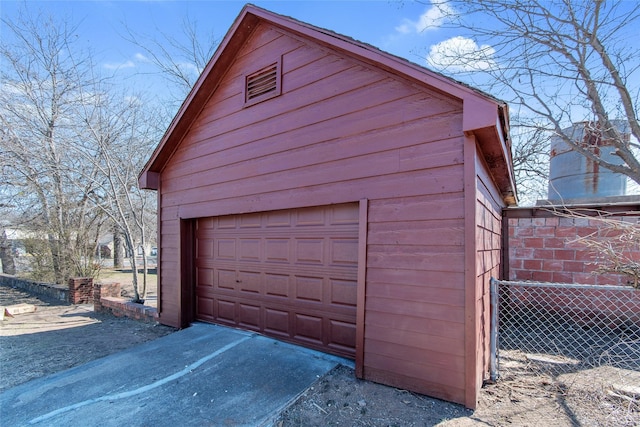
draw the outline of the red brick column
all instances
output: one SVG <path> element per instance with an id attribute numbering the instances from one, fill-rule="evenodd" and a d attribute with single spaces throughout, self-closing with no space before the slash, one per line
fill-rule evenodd
<path id="1" fill-rule="evenodd" d="M 93 302 L 93 278 L 69 278 L 69 302 L 72 304 L 88 304 Z"/>
<path id="2" fill-rule="evenodd" d="M 94 285 L 94 311 L 98 312 L 102 311 L 101 299 L 105 297 L 112 297 L 119 298 L 121 293 L 121 287 L 120 283 L 98 283 Z"/>

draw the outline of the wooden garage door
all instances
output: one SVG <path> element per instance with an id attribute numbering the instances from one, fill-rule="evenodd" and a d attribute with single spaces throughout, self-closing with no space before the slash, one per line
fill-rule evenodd
<path id="1" fill-rule="evenodd" d="M 249 329 L 274 337 L 324 351 L 350 357 L 355 356 L 356 289 L 358 242 L 358 204 L 340 205 L 198 219 L 196 227 L 196 319 Z"/>

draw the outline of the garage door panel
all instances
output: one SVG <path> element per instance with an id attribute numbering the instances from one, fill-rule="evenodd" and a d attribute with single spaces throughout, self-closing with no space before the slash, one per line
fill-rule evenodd
<path id="1" fill-rule="evenodd" d="M 328 345 L 336 348 L 343 349 L 347 349 L 351 347 L 353 342 L 355 342 L 356 333 L 356 329 L 354 324 L 331 319 L 329 320 L 330 336 L 332 340 Z"/>
<path id="2" fill-rule="evenodd" d="M 264 277 L 265 289 L 266 296 L 270 296 L 288 298 L 290 294 L 290 275 L 285 275 L 269 273 L 265 273 Z"/>
<path id="3" fill-rule="evenodd" d="M 238 304 L 238 325 L 244 328 L 246 328 L 259 331 L 261 326 L 261 308 L 260 306 L 242 303 Z"/>
<path id="4" fill-rule="evenodd" d="M 240 238 L 239 241 L 239 248 L 238 261 L 246 261 L 255 262 L 261 260 L 261 238 Z"/>
<path id="5" fill-rule="evenodd" d="M 215 269 L 214 277 L 217 279 L 214 282 L 215 287 L 223 289 L 234 290 L 236 289 L 237 282 L 236 281 L 236 272 L 233 270 L 229 270 Z"/>
<path id="6" fill-rule="evenodd" d="M 294 243 L 295 245 L 295 263 L 300 264 L 309 264 L 324 265 L 324 239 L 320 238 L 297 238 Z"/>
<path id="7" fill-rule="evenodd" d="M 337 225 L 350 224 L 357 225 L 359 221 L 359 212 L 357 209 L 353 209 L 353 205 L 335 205 L 329 209 L 330 215 L 329 224 L 333 225 Z"/>
<path id="8" fill-rule="evenodd" d="M 317 226 L 323 226 L 325 223 L 325 209 L 311 208 L 304 208 L 295 210 L 296 226 L 304 226 L 308 227 Z"/>
<path id="9" fill-rule="evenodd" d="M 261 272 L 257 271 L 239 271 L 237 277 L 238 291 L 246 293 L 252 293 L 259 294 L 263 293 L 262 288 L 262 276 Z"/>
<path id="10" fill-rule="evenodd" d="M 214 259 L 223 260 L 236 260 L 236 239 L 230 238 L 220 238 L 216 240 L 216 243 L 213 256 Z M 198 257 L 207 258 L 212 258 L 210 254 L 204 253 L 198 253 Z M 213 242 L 213 238 L 211 241 Z M 213 247 L 213 243 L 211 246 Z"/>
<path id="11" fill-rule="evenodd" d="M 269 212 L 265 214 L 265 225 L 267 228 L 280 227 L 291 227 L 292 222 L 291 217 L 291 211 L 276 211 L 274 212 Z"/>
<path id="12" fill-rule="evenodd" d="M 197 308 L 199 315 L 203 318 L 210 319 L 210 320 L 214 318 L 214 298 L 202 297 L 198 296 L 196 299 Z"/>
<path id="13" fill-rule="evenodd" d="M 322 345 L 323 331 L 323 321 L 322 317 L 302 314 L 294 314 L 294 338 L 308 342 L 311 342 L 317 345 Z"/>
<path id="14" fill-rule="evenodd" d="M 203 258 L 210 258 L 214 256 L 214 243 L 213 239 L 209 239 L 203 238 L 199 243 L 197 250 L 196 256 Z"/>
<path id="15" fill-rule="evenodd" d="M 214 284 L 213 270 L 205 268 L 196 268 L 196 279 L 200 287 L 213 288 Z"/>
<path id="16" fill-rule="evenodd" d="M 198 222 L 199 223 L 204 220 L 206 224 L 211 224 L 211 227 L 205 227 L 213 229 L 215 223 L 215 228 L 224 230 L 225 229 L 237 229 L 237 216 L 224 216 L 222 217 L 199 219 Z"/>
<path id="17" fill-rule="evenodd" d="M 254 213 L 250 214 L 246 214 L 239 216 L 240 221 L 239 222 L 239 228 L 260 228 L 262 221 L 262 214 L 258 213 Z"/>
<path id="18" fill-rule="evenodd" d="M 329 247 L 330 263 L 334 265 L 340 265 L 357 267 L 358 242 L 357 239 L 334 238 L 330 240 Z"/>
<path id="19" fill-rule="evenodd" d="M 287 238 L 265 238 L 265 254 L 264 258 L 265 262 L 274 263 L 291 263 L 291 240 Z"/>
<path id="20" fill-rule="evenodd" d="M 270 308 L 265 308 L 265 324 L 264 331 L 267 333 L 276 334 L 279 336 L 287 338 L 290 337 L 291 325 L 291 315 L 289 311 Z"/>
<path id="21" fill-rule="evenodd" d="M 294 279 L 296 293 L 295 296 L 297 300 L 311 301 L 316 302 L 323 302 L 323 289 L 324 281 L 322 277 L 312 277 L 296 276 Z"/>
<path id="22" fill-rule="evenodd" d="M 197 319 L 246 328 L 318 349 L 353 357 L 355 350 L 356 287 L 358 248 L 358 204 L 342 205 L 199 219 L 196 226 L 196 271 Z"/>
<path id="23" fill-rule="evenodd" d="M 201 218 L 196 226 L 199 231 L 202 231 L 208 229 L 212 229 L 216 226 L 214 224 L 217 222 L 217 218 Z"/>
<path id="24" fill-rule="evenodd" d="M 356 307 L 357 295 L 357 281 L 348 281 L 336 279 L 330 279 L 331 297 L 331 303 L 334 304 L 343 305 L 352 307 Z"/>
<path id="25" fill-rule="evenodd" d="M 216 319 L 227 323 L 234 324 L 237 322 L 236 317 L 236 302 L 229 300 L 224 300 L 216 299 L 214 306 L 215 310 L 214 315 Z"/>

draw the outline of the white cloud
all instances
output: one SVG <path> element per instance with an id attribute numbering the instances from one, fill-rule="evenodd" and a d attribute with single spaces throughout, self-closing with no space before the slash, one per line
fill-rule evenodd
<path id="1" fill-rule="evenodd" d="M 493 58 L 495 53 L 495 49 L 489 45 L 478 45 L 474 40 L 460 36 L 457 36 L 431 46 L 429 53 L 426 59 L 427 64 L 433 68 L 456 72 L 465 71 L 483 71 L 495 68 L 496 64 Z"/>
<path id="2" fill-rule="evenodd" d="M 454 13 L 454 10 L 445 2 L 438 2 L 437 4 L 433 4 L 415 21 L 408 19 L 404 19 L 402 24 L 396 27 L 396 31 L 402 34 L 418 33 L 422 33 L 428 30 L 436 29 L 444 24 L 447 17 Z"/>
<path id="3" fill-rule="evenodd" d="M 179 62 L 175 64 L 178 68 L 184 72 L 191 73 L 198 75 L 202 72 L 202 70 L 198 68 L 195 64 L 187 62 Z"/>
<path id="4" fill-rule="evenodd" d="M 150 61 L 144 54 L 140 53 L 136 53 L 134 56 L 134 59 L 141 62 L 150 62 Z"/>
<path id="5" fill-rule="evenodd" d="M 107 69 L 114 70 L 128 68 L 133 68 L 136 66 L 134 62 L 130 60 L 128 60 L 128 61 L 120 63 L 106 63 L 102 66 Z"/>

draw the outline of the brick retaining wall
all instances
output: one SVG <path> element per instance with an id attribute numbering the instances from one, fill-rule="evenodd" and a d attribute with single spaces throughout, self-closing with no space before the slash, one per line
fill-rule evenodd
<path id="1" fill-rule="evenodd" d="M 94 306 L 94 309 L 98 312 L 108 313 L 118 317 L 126 317 L 147 322 L 158 322 L 158 314 L 156 308 L 135 303 L 123 298 L 113 297 L 102 297 L 100 300 L 100 307 Z"/>
<path id="2" fill-rule="evenodd" d="M 548 208 L 536 207 L 526 208 L 505 209 L 504 215 L 508 223 L 508 236 L 505 236 L 505 248 L 503 264 L 503 278 L 510 280 L 601 285 L 628 285 L 628 276 L 616 274 L 593 274 L 597 267 L 594 261 L 594 255 L 580 243 L 575 242 L 576 238 L 594 233 L 604 238 L 603 231 L 599 229 L 600 221 L 581 217 L 566 217 L 561 213 Z M 640 223 L 640 206 L 636 203 L 627 205 L 581 207 L 583 213 L 590 212 L 595 215 L 597 211 L 610 213 L 608 218 Z M 640 251 L 634 254 L 640 262 Z"/>
<path id="3" fill-rule="evenodd" d="M 158 322 L 158 314 L 156 308 L 130 302 L 127 298 L 120 298 L 121 288 L 120 283 L 98 283 L 94 284 L 91 278 L 71 278 L 68 285 L 60 285 L 36 282 L 0 273 L 0 285 L 22 289 L 30 293 L 51 298 L 60 301 L 76 304 L 85 304 L 93 302 L 95 312 L 106 313 L 119 317 L 126 317 L 148 322 Z"/>
<path id="4" fill-rule="evenodd" d="M 14 276 L 5 274 L 0 274 L 0 284 L 6 286 L 22 289 L 30 293 L 50 298 L 59 301 L 69 302 L 68 297 L 69 293 L 67 285 L 63 285 L 44 283 L 33 281 L 31 280 L 18 278 Z"/>

